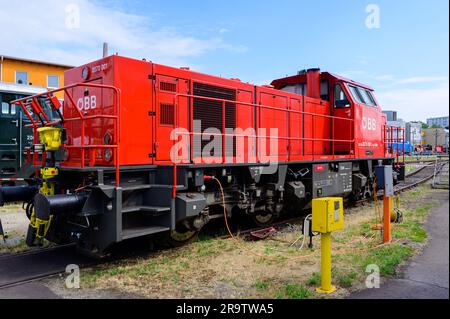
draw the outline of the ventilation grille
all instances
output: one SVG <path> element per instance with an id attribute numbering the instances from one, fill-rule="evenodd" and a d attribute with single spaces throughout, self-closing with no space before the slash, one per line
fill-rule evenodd
<path id="1" fill-rule="evenodd" d="M 163 125 L 174 125 L 174 106 L 173 104 L 161 103 L 160 106 L 160 124 Z"/>
<path id="2" fill-rule="evenodd" d="M 222 101 L 215 101 L 198 98 L 194 98 L 193 105 L 194 120 L 200 120 L 202 131 L 208 128 L 214 128 L 223 133 L 222 130 Z M 236 90 L 199 83 L 194 83 L 193 89 L 193 93 L 195 96 L 199 96 L 235 101 L 236 99 Z M 236 104 L 231 102 L 225 102 L 225 128 L 236 129 Z M 233 138 L 233 142 L 229 141 L 226 146 L 226 155 L 231 156 L 235 155 L 235 138 Z M 197 157 L 201 156 L 201 151 L 196 146 L 194 149 L 194 156 Z M 211 141 L 202 141 L 201 149 Z"/>
<path id="3" fill-rule="evenodd" d="M 161 80 L 160 85 L 160 90 L 165 91 L 172 92 L 176 92 L 176 84 L 174 83 L 166 82 L 162 82 Z"/>

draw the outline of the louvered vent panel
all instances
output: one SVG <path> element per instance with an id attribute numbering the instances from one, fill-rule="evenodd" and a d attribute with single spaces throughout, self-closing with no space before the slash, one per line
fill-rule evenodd
<path id="1" fill-rule="evenodd" d="M 163 125 L 174 125 L 174 104 L 162 103 L 160 105 L 160 124 Z"/>
<path id="2" fill-rule="evenodd" d="M 172 92 L 176 92 L 176 85 L 175 83 L 165 82 L 161 81 L 160 84 L 160 90 L 165 91 Z"/>
<path id="3" fill-rule="evenodd" d="M 202 99 L 198 98 L 194 98 L 194 111 L 193 109 L 194 116 L 194 120 L 201 120 L 202 131 L 208 128 L 217 128 L 222 134 L 222 102 Z M 199 83 L 194 83 L 194 95 L 227 100 L 234 101 L 236 100 L 236 90 Z M 236 104 L 231 102 L 225 102 L 225 127 L 227 128 L 236 129 Z M 233 139 L 233 145 L 228 145 L 227 143 L 226 155 L 229 156 L 235 155 L 235 139 Z M 195 149 L 194 154 L 195 157 L 201 156 L 201 150 Z M 202 141 L 202 149 L 211 141 Z"/>

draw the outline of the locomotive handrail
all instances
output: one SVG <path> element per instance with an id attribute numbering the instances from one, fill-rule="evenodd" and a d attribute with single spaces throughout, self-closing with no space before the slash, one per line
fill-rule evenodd
<path id="1" fill-rule="evenodd" d="M 401 163 L 405 163 L 405 129 L 400 127 L 392 126 L 387 126 L 387 124 L 384 128 L 384 136 L 385 152 L 388 154 L 393 155 L 396 159 L 397 164 Z M 400 156 L 402 156 L 402 162 L 400 162 Z M 400 150 L 399 144 L 402 145 Z M 396 147 L 393 147 L 395 143 Z M 400 135 L 401 132 L 401 137 Z"/>
<path id="2" fill-rule="evenodd" d="M 184 97 L 190 99 L 200 99 L 212 101 L 221 102 L 222 106 L 222 133 L 218 134 L 212 134 L 208 133 L 209 136 L 221 136 L 223 140 L 222 143 L 222 158 L 225 162 L 226 153 L 226 146 L 225 139 L 227 136 L 238 137 L 242 135 L 236 134 L 228 134 L 224 133 L 226 130 L 225 111 L 226 103 L 231 103 L 237 105 L 241 105 L 262 108 L 277 111 L 305 115 L 313 116 L 332 119 L 333 125 L 335 119 L 351 122 L 355 122 L 353 118 L 344 118 L 330 115 L 313 113 L 304 111 L 299 111 L 286 108 L 283 109 L 261 104 L 252 103 L 240 101 L 208 97 L 182 93 L 178 93 L 174 95 L 174 105 L 176 109 L 179 104 L 179 98 Z M 289 142 L 292 140 L 297 141 L 297 140 L 317 142 L 331 142 L 333 145 L 335 142 L 352 144 L 355 143 L 355 139 L 342 140 L 334 139 L 326 139 L 302 137 L 301 138 L 293 137 L 278 137 L 277 135 L 276 139 L 288 140 Z M 190 136 L 199 135 L 203 136 L 205 133 L 188 132 L 190 133 L 179 133 L 179 135 L 184 135 L 189 134 Z M 255 135 L 243 135 L 247 137 L 266 138 L 268 136 Z M 191 158 L 194 158 L 193 150 L 191 148 Z M 314 155 L 314 143 L 312 143 L 313 151 L 312 155 Z M 179 113 L 176 110 L 175 115 Z M 261 116 L 261 112 L 259 112 L 259 116 Z M 258 146 L 256 143 L 256 150 Z M 314 120 L 312 125 L 314 126 Z M 314 132 L 314 127 L 312 131 Z"/>
<path id="3" fill-rule="evenodd" d="M 37 128 L 45 126 L 52 126 L 64 122 L 81 121 L 81 145 L 68 145 L 64 144 L 63 147 L 67 149 L 81 149 L 81 168 L 85 168 L 85 149 L 98 149 L 109 148 L 114 149 L 114 162 L 116 179 L 116 186 L 120 186 L 120 166 L 119 155 L 120 133 L 120 89 L 114 86 L 94 83 L 75 83 L 63 87 L 12 101 L 12 104 L 20 105 L 24 112 L 32 123 L 27 126 L 33 127 L 34 133 L 34 144 L 38 144 Z M 109 89 L 114 92 L 115 115 L 106 115 L 102 114 L 85 116 L 78 107 L 68 90 L 75 87 L 87 87 L 105 89 Z M 105 145 L 103 144 L 93 144 L 85 145 L 85 121 L 100 118 L 114 119 L 114 124 L 113 128 L 116 144 Z M 72 106 L 76 111 L 78 117 L 65 118 L 54 105 L 53 94 L 63 91 Z M 51 108 L 55 109 L 60 117 L 60 120 L 54 121 L 49 120 L 37 99 L 45 96 L 51 103 Z M 36 115 L 36 119 L 39 118 L 41 125 L 34 120 L 27 108 L 29 104 Z M 36 152 L 33 153 L 33 164 L 37 162 Z M 91 158 L 91 162 L 96 160 Z M 94 156 L 92 152 L 91 156 Z"/>
<path id="4" fill-rule="evenodd" d="M 262 135 L 258 135 L 236 134 L 231 134 L 213 133 L 186 132 L 175 132 L 175 135 L 198 135 L 203 136 L 201 135 L 216 136 L 241 137 L 257 138 L 257 137 L 261 138 L 286 139 L 298 140 L 317 141 L 332 141 L 344 143 L 344 142 L 351 143 L 355 141 L 355 139 L 349 140 L 330 139 L 312 138 L 289 137 L 272 136 Z"/>
<path id="5" fill-rule="evenodd" d="M 193 95 L 186 94 L 180 93 L 175 94 L 175 100 L 179 97 L 183 97 L 203 99 L 208 100 L 235 104 L 242 105 L 257 107 L 265 108 L 284 112 L 295 113 L 307 115 L 323 117 L 328 118 L 332 118 L 349 121 L 355 121 L 351 118 L 346 118 L 328 115 L 324 114 L 320 114 L 302 111 L 298 111 L 290 109 L 283 109 L 265 105 L 261 104 L 256 104 L 252 103 L 233 100 L 215 98 Z"/>

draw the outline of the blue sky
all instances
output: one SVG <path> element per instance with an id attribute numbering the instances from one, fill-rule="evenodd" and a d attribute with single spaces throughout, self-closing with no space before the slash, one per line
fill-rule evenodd
<path id="1" fill-rule="evenodd" d="M 0 38 L 5 39 L 0 48 L 0 54 L 12 55 L 68 63 L 76 65 L 101 57 L 101 42 L 108 41 L 112 52 L 139 58 L 145 57 L 156 62 L 179 66 L 189 66 L 193 69 L 226 77 L 238 77 L 245 81 L 262 84 L 304 68 L 316 67 L 346 76 L 373 86 L 384 109 L 397 109 L 400 117 L 409 120 L 425 120 L 427 116 L 448 116 L 449 96 L 449 33 L 448 0 L 420 1 L 337 0 L 307 1 L 232 1 L 195 0 L 187 1 L 102 1 L 98 0 L 44 1 L 24 1 L 22 6 L 15 1 L 0 0 Z M 366 6 L 374 3 L 380 10 L 380 28 L 366 28 Z M 76 5 L 80 19 L 70 20 L 73 9 L 72 4 Z M 67 25 L 68 20 L 77 21 L 75 25 Z M 25 17 L 22 21 L 17 16 Z"/>

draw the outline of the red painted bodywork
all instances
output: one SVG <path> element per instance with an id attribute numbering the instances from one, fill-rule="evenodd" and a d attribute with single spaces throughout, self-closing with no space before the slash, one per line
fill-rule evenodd
<path id="1" fill-rule="evenodd" d="M 110 144 L 118 144 L 119 166 L 159 164 L 172 164 L 170 152 L 175 142 L 170 139 L 173 128 L 185 128 L 193 140 L 193 84 L 197 82 L 236 90 L 236 126 L 243 129 L 254 128 L 278 129 L 278 161 L 325 161 L 335 159 L 359 159 L 392 157 L 386 150 L 384 136 L 386 121 L 379 106 L 371 107 L 360 105 L 352 99 L 347 84 L 352 82 L 327 72 L 301 75 L 275 80 L 272 88 L 265 86 L 256 86 L 233 79 L 227 79 L 115 55 L 66 71 L 65 76 L 65 85 L 86 82 L 114 86 L 120 90 L 119 120 L 117 130 L 113 118 L 95 118 L 85 121 L 84 145 L 105 145 L 105 135 L 112 137 L 119 136 L 118 142 L 110 140 Z M 70 90 L 70 94 L 85 115 L 115 115 L 115 105 L 113 91 L 102 88 L 86 88 L 78 86 Z M 106 159 L 105 147 L 85 153 L 85 166 L 114 166 L 114 160 Z M 81 122 L 69 121 L 64 124 L 67 134 L 67 146 L 81 146 Z M 333 86 L 340 84 L 351 101 L 351 108 L 344 111 L 333 108 Z M 315 83 L 308 91 L 313 97 L 291 93 L 280 90 L 285 84 L 306 82 L 308 78 Z M 81 149 L 68 148 L 68 157 L 61 165 L 67 167 L 81 167 Z M 66 95 L 63 112 L 66 118 L 76 117 L 77 112 Z M 329 101 L 320 99 L 320 80 L 327 80 L 329 84 Z M 192 151 L 181 163 L 202 163 L 203 159 L 195 158 Z M 373 119 L 377 125 L 368 131 L 362 123 L 368 118 Z M 217 157 L 216 162 L 235 163 L 235 157 Z M 161 124 L 162 116 L 168 117 L 173 124 Z M 259 158 L 250 161 L 246 147 L 245 162 L 259 162 Z M 87 79 L 82 78 L 84 68 Z M 248 143 L 249 137 L 243 137 Z M 95 95 L 95 103 L 91 102 Z"/>

